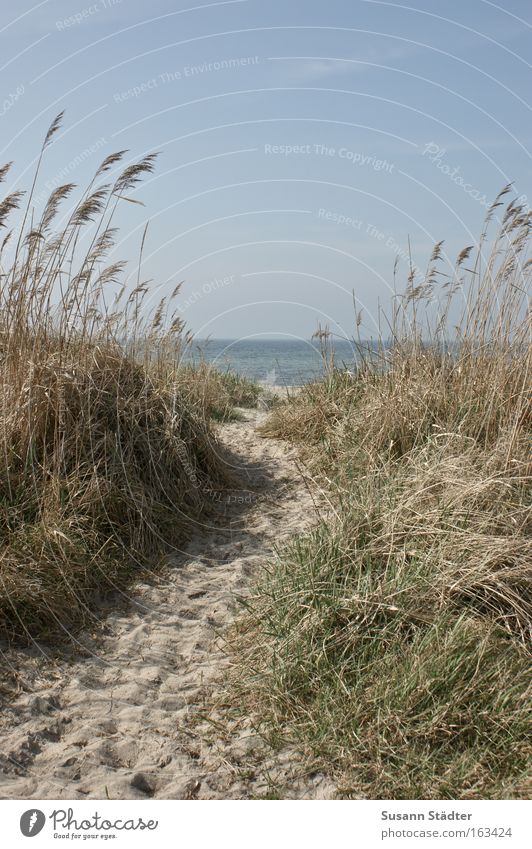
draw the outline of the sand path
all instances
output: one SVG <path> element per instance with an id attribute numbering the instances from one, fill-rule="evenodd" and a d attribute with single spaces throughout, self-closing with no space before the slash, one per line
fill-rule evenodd
<path id="1" fill-rule="evenodd" d="M 0 798 L 161 798 L 165 799 L 202 798 L 329 798 L 335 793 L 331 783 L 323 774 L 306 775 L 294 751 L 274 752 L 255 734 L 248 719 L 221 725 L 205 709 L 230 663 L 221 635 L 236 615 L 238 595 L 244 595 L 279 540 L 313 524 L 316 515 L 311 497 L 296 467 L 294 451 L 281 442 L 260 438 L 255 430 L 265 413 L 246 412 L 246 421 L 222 425 L 219 439 L 232 454 L 242 485 L 222 498 L 218 517 L 196 532 L 185 552 L 177 556 L 153 579 L 134 588 L 127 603 L 109 610 L 92 635 L 86 634 L 82 656 L 44 662 L 33 652 L 5 654 L 4 661 L 22 668 L 22 692 L 3 706 L 0 723 Z"/>

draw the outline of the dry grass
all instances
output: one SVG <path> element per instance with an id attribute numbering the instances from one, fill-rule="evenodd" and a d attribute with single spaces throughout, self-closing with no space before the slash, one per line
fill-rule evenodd
<path id="1" fill-rule="evenodd" d="M 269 434 L 300 442 L 310 470 L 330 493 L 333 518 L 283 550 L 262 581 L 239 628 L 239 661 L 235 683 L 239 697 L 270 735 L 296 739 L 313 765 L 336 773 L 342 795 L 376 798 L 480 798 L 525 797 L 529 791 L 529 653 L 532 615 L 531 464 L 530 460 L 532 351 L 529 299 L 530 269 L 527 257 L 530 217 L 510 203 L 486 263 L 484 234 L 477 259 L 462 273 L 469 251 L 462 252 L 453 276 L 440 292 L 434 287 L 441 246 L 436 246 L 424 285 L 410 284 L 393 317 L 391 342 L 366 355 L 354 377 L 331 369 L 324 380 L 306 387 L 286 405 L 276 407 L 265 429 Z M 457 295 L 464 295 L 456 328 L 450 328 Z"/>
<path id="2" fill-rule="evenodd" d="M 180 358 L 184 342 L 182 321 L 164 300 L 149 314 L 144 302 L 150 288 L 138 278 L 129 296 L 122 279 L 123 263 L 105 262 L 114 245 L 114 220 L 127 195 L 154 166 L 153 155 L 126 167 L 107 184 L 100 183 L 119 167 L 125 152 L 119 152 L 103 161 L 90 185 L 66 213 L 61 212 L 76 187 L 68 184 L 53 191 L 39 220 L 32 210 L 33 191 L 38 182 L 40 163 L 16 233 L 8 233 L 1 250 L 0 351 L 2 366 L 0 412 L 0 635 L 26 639 L 68 632 L 89 618 L 96 593 L 122 587 L 142 568 L 154 564 L 158 553 L 185 540 L 197 516 L 209 509 L 213 488 L 223 486 L 227 476 L 203 408 L 192 396 L 193 374 L 181 379 Z M 0 225 L 19 208 L 23 195 L 12 192 L 0 205 Z M 60 118 L 51 126 L 41 152 L 41 159 L 60 125 Z M 7 165 L 0 173 L 4 179 L 10 170 Z"/>
<path id="3" fill-rule="evenodd" d="M 262 391 L 259 384 L 243 376 L 226 370 L 222 371 L 215 368 L 205 361 L 194 364 L 182 364 L 180 371 L 180 383 L 186 390 L 191 402 L 198 406 L 206 418 L 211 418 L 217 421 L 231 421 L 239 418 L 239 413 L 235 408 L 255 408 Z"/>

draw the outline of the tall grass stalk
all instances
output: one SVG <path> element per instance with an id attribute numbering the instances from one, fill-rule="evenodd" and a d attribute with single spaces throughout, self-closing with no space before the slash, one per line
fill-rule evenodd
<path id="1" fill-rule="evenodd" d="M 65 634 L 89 619 L 96 594 L 124 586 L 140 567 L 154 566 L 158 552 L 184 541 L 196 518 L 210 506 L 213 487 L 222 486 L 227 476 L 205 413 L 192 396 L 193 376 L 183 381 L 180 370 L 181 354 L 187 339 L 173 296 L 148 310 L 149 286 L 139 278 L 130 292 L 124 281 L 124 263 L 107 258 L 114 249 L 118 211 L 142 178 L 153 171 L 155 154 L 124 166 L 125 150 L 106 157 L 78 201 L 62 213 L 76 191 L 71 183 L 55 188 L 38 217 L 32 203 L 43 157 L 62 124 L 59 115 L 46 135 L 31 189 L 16 232 L 7 231 L 0 251 L 0 353 L 2 368 L 0 407 L 0 635 L 28 640 L 53 634 Z M 0 224 L 3 228 L 24 201 L 20 191 L 11 191 L 0 204 Z M 0 180 L 8 178 L 10 165 L 0 168 Z"/>
<path id="2" fill-rule="evenodd" d="M 491 220 L 506 191 L 494 203 L 474 258 L 471 246 L 461 251 L 451 277 L 440 277 L 441 242 L 434 249 L 424 282 L 415 285 L 410 277 L 405 293 L 394 305 L 390 337 L 361 359 L 356 375 L 336 370 L 331 377 L 309 385 L 287 403 L 275 408 L 264 430 L 267 434 L 299 443 L 311 473 L 329 493 L 332 518 L 285 548 L 265 573 L 236 632 L 237 658 L 233 685 L 239 701 L 271 738 L 297 740 L 311 767 L 334 773 L 342 796 L 381 798 L 482 798 L 525 797 L 530 791 L 530 642 L 532 614 L 531 428 L 530 215 L 511 201 L 485 261 Z"/>

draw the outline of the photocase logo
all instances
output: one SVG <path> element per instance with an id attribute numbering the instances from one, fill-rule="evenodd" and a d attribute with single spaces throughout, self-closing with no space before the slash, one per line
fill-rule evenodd
<path id="1" fill-rule="evenodd" d="M 33 837 L 40 833 L 45 824 L 46 818 L 44 813 L 37 809 L 30 809 L 23 813 L 20 819 L 20 828 L 23 835 L 27 837 Z"/>

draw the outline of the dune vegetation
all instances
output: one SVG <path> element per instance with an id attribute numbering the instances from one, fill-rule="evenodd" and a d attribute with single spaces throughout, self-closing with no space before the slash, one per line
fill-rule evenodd
<path id="1" fill-rule="evenodd" d="M 530 630 L 532 607 L 531 478 L 531 395 L 532 359 L 530 309 L 529 214 L 512 202 L 503 210 L 502 225 L 496 236 L 489 236 L 495 209 L 500 209 L 506 189 L 491 208 L 478 251 L 462 250 L 452 276 L 443 276 L 442 243 L 436 245 L 423 283 L 409 279 L 405 294 L 395 300 L 388 343 L 361 349 L 358 370 L 350 374 L 331 365 L 327 375 L 274 409 L 263 433 L 299 444 L 309 477 L 328 494 L 329 510 L 316 529 L 285 546 L 261 578 L 235 631 L 234 696 L 273 743 L 294 742 L 306 756 L 309 769 L 334 773 L 342 796 L 369 798 L 520 798 L 530 794 Z"/>
<path id="2" fill-rule="evenodd" d="M 180 380 L 187 388 L 190 397 L 199 407 L 203 412 L 204 416 L 221 422 L 234 420 L 239 418 L 238 408 L 255 408 L 262 393 L 261 385 L 251 379 L 226 369 L 218 369 L 203 359 L 198 362 L 182 364 L 179 372 Z"/>
<path id="3" fill-rule="evenodd" d="M 265 569 L 233 631 L 235 658 L 231 687 L 233 704 L 246 711 L 275 746 L 288 740 L 302 751 L 310 769 L 333 774 L 343 797 L 390 798 L 520 798 L 530 793 L 530 628 L 532 608 L 531 434 L 530 214 L 513 202 L 502 209 L 506 188 L 492 206 L 477 249 L 464 248 L 451 275 L 443 273 L 442 243 L 436 244 L 422 283 L 411 273 L 404 294 L 395 298 L 384 342 L 369 347 L 359 340 L 360 359 L 354 372 L 336 367 L 323 332 L 325 375 L 274 406 L 261 432 L 298 445 L 310 485 L 324 492 L 328 505 L 315 529 L 292 540 Z M 0 437 L 0 637 L 12 641 L 66 637 L 93 618 L 101 593 L 124 589 L 187 539 L 198 520 L 213 511 L 219 491 L 233 482 L 211 423 L 236 417 L 235 407 L 256 405 L 261 390 L 247 379 L 189 362 L 184 355 L 189 339 L 174 303 L 179 289 L 150 309 L 150 286 L 140 278 L 145 234 L 133 283 L 123 263 L 112 260 L 121 205 L 155 165 L 154 154 L 124 167 L 125 150 L 106 157 L 81 195 L 72 183 L 55 188 L 38 215 L 34 203 L 43 157 L 61 125 L 60 115 L 46 135 L 28 196 L 13 190 L 0 203 L 0 224 L 7 232 L 0 248 Z M 491 237 L 496 210 L 503 211 L 500 230 Z M 0 169 L 0 183 L 10 174 L 8 164 Z"/>
<path id="4" fill-rule="evenodd" d="M 105 158 L 81 196 L 72 183 L 60 186 L 51 193 L 39 217 L 33 203 L 43 157 L 60 127 L 61 115 L 50 128 L 43 145 L 30 193 L 10 192 L 0 203 L 0 224 L 7 232 L 1 247 L 0 334 L 2 381 L 0 396 L 0 636 L 25 640 L 67 634 L 90 618 L 94 600 L 105 591 L 122 588 L 143 569 L 154 567 L 161 552 L 184 542 L 197 518 L 211 508 L 213 491 L 224 486 L 229 478 L 208 419 L 228 417 L 243 393 L 239 382 L 205 367 L 196 370 L 182 366 L 182 354 L 188 339 L 171 299 L 148 309 L 149 286 L 140 279 L 140 263 L 128 288 L 124 263 L 106 260 L 115 246 L 117 216 L 130 191 L 155 167 L 153 154 L 122 168 L 125 150 Z M 10 217 L 19 215 L 13 231 L 6 229 Z M 8 176 L 10 164 L 0 169 L 1 181 Z"/>

